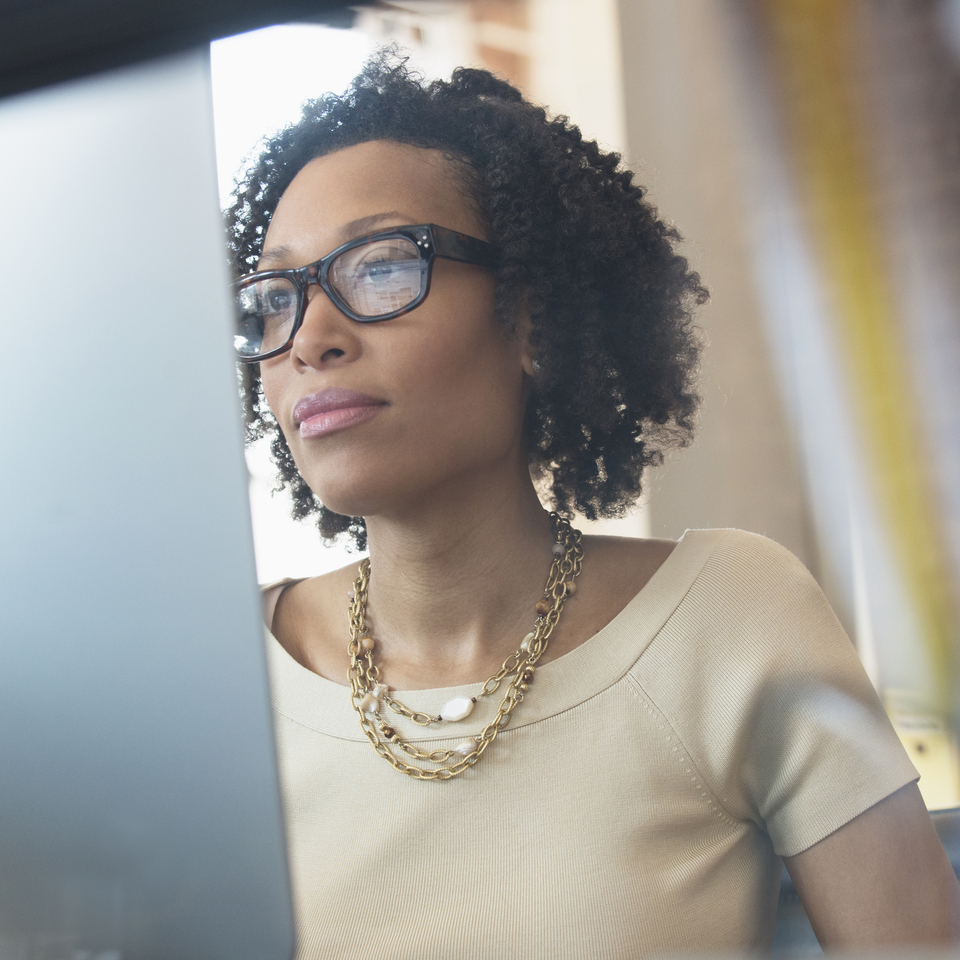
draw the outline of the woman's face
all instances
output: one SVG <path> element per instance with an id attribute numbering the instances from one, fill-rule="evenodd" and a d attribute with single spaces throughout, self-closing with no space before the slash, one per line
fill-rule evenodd
<path id="1" fill-rule="evenodd" d="M 522 440 L 523 410 L 532 360 L 526 338 L 510 335 L 493 317 L 494 275 L 484 267 L 436 258 L 428 298 L 410 313 L 380 323 L 358 323 L 347 318 L 317 286 L 311 286 L 303 323 L 289 352 L 260 364 L 264 391 L 303 477 L 325 505 L 338 513 L 367 516 L 404 510 L 456 491 L 457 485 L 495 482 L 497 475 L 515 479 L 527 462 Z M 385 141 L 372 141 L 317 158 L 302 169 L 285 192 L 270 223 L 258 269 L 292 268 L 314 262 L 348 240 L 403 224 L 435 223 L 485 240 L 480 219 L 460 188 L 450 164 L 439 152 Z"/>

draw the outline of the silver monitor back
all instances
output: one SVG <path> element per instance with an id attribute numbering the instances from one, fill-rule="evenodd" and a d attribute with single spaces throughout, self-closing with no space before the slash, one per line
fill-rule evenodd
<path id="1" fill-rule="evenodd" d="M 246 491 L 215 170 L 206 49 L 0 101 L 0 326 L 3 355 L 0 493 L 0 960 L 131 960 L 135 958 L 282 958 L 292 954 L 293 929 Z"/>

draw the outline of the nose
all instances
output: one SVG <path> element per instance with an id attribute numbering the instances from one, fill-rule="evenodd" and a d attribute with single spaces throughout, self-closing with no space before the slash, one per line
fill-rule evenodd
<path id="1" fill-rule="evenodd" d="M 303 319 L 291 345 L 291 359 L 295 366 L 303 369 L 310 368 L 319 369 L 354 360 L 360 353 L 359 325 L 348 318 L 316 282 L 307 287 Z"/>

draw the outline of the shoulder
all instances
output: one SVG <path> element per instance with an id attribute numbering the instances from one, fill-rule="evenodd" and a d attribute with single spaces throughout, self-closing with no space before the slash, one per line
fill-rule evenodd
<path id="1" fill-rule="evenodd" d="M 638 592 L 667 559 L 678 545 L 676 541 L 661 539 L 644 539 L 632 537 L 587 535 L 583 539 L 584 554 L 587 559 L 583 572 L 589 576 L 591 566 L 596 574 L 609 582 L 609 578 L 614 577 L 635 587 L 634 593 Z"/>
<path id="2" fill-rule="evenodd" d="M 728 810 L 764 824 L 781 856 L 803 850 L 916 776 L 850 641 L 813 577 L 791 552 L 762 536 L 732 531 L 689 531 L 682 542 L 702 550 L 702 565 L 668 619 L 633 670 L 636 681 L 667 718 Z"/>
<path id="3" fill-rule="evenodd" d="M 303 604 L 332 603 L 335 597 L 346 602 L 347 593 L 357 575 L 357 565 L 353 564 L 313 577 L 287 577 L 267 583 L 260 584 L 261 597 L 264 609 L 264 619 L 269 628 L 272 621 L 274 609 L 282 595 L 285 607 L 298 607 Z"/>
<path id="4" fill-rule="evenodd" d="M 732 528 L 721 529 L 687 530 L 680 543 L 705 547 L 712 564 L 721 568 L 751 570 L 762 576 L 778 577 L 782 576 L 806 578 L 810 575 L 803 563 L 788 549 L 775 541 L 759 534 Z"/>
<path id="5" fill-rule="evenodd" d="M 303 578 L 286 577 L 278 580 L 260 584 L 261 602 L 264 624 L 268 630 L 272 630 L 274 615 L 277 604 L 281 595 L 295 584 L 302 582 Z"/>
<path id="6" fill-rule="evenodd" d="M 712 531 L 688 531 L 680 545 L 696 562 L 676 588 L 673 610 L 636 665 L 632 674 L 682 728 L 725 730 L 730 738 L 749 737 L 758 719 L 772 711 L 788 714 L 830 701 L 835 692 L 875 709 L 875 696 L 854 648 L 814 578 L 792 553 L 768 538 L 736 530 Z M 711 737 L 705 737 L 704 750 L 710 750 Z"/>
<path id="7" fill-rule="evenodd" d="M 644 539 L 629 537 L 586 535 L 583 539 L 584 556 L 582 570 L 577 583 L 576 602 L 565 607 L 563 619 L 551 642 L 550 660 L 562 655 L 595 635 L 625 610 L 667 560 L 677 545 L 675 541 Z"/>
<path id="8" fill-rule="evenodd" d="M 809 627 L 825 616 L 832 628 L 840 627 L 816 580 L 800 560 L 785 547 L 763 536 L 735 529 L 687 531 L 681 542 L 692 552 L 698 552 L 703 561 L 691 588 L 691 597 L 709 602 L 718 619 L 732 616 L 735 622 L 743 623 L 745 617 L 772 618 L 788 630 L 793 624 L 790 615 L 800 617 L 803 625 Z"/>
<path id="9" fill-rule="evenodd" d="M 275 638 L 293 659 L 314 672 L 331 679 L 342 675 L 342 659 L 349 627 L 349 606 L 348 593 L 357 574 L 357 565 L 348 566 L 313 578 L 281 580 L 263 587 L 264 622 Z"/>

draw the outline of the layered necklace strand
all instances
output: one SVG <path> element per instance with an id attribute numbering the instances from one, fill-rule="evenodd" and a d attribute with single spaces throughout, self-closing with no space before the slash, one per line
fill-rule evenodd
<path id="1" fill-rule="evenodd" d="M 553 549 L 554 557 L 542 597 L 537 603 L 534 629 L 523 638 L 518 650 L 509 656 L 498 671 L 483 684 L 475 697 L 456 697 L 447 703 L 436 716 L 412 710 L 390 695 L 389 687 L 381 681 L 379 670 L 374 661 L 376 642 L 367 632 L 365 620 L 370 569 L 369 559 L 362 560 L 352 593 L 350 610 L 349 673 L 352 705 L 359 715 L 360 725 L 376 752 L 400 772 L 420 780 L 445 780 L 457 776 L 476 763 L 500 732 L 509 722 L 513 712 L 528 692 L 534 677 L 536 663 L 544 654 L 550 636 L 559 620 L 565 599 L 575 592 L 582 559 L 581 533 L 556 513 L 550 513 L 555 541 Z M 509 677 L 507 687 L 494 719 L 479 732 L 451 749 L 424 751 L 411 742 L 400 738 L 382 715 L 383 706 L 421 726 L 458 721 L 468 717 L 477 702 L 494 694 Z M 417 766 L 406 761 L 404 756 L 417 761 Z"/>

